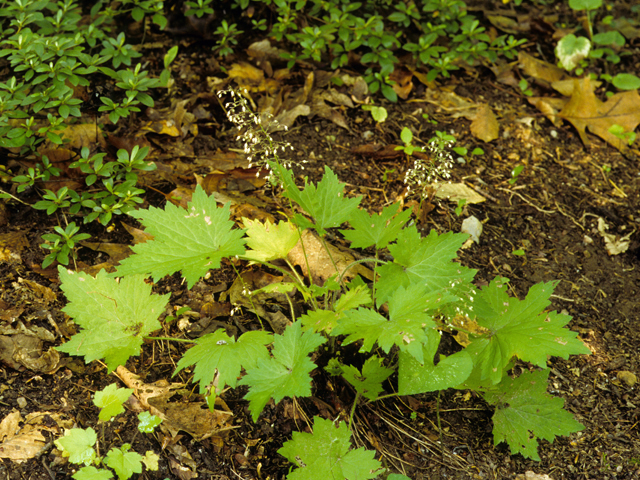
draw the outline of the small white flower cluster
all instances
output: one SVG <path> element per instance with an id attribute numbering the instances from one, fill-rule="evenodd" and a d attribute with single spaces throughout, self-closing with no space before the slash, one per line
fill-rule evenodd
<path id="1" fill-rule="evenodd" d="M 417 191 L 420 196 L 424 197 L 427 189 L 431 183 L 436 183 L 439 179 L 443 179 L 447 180 L 451 178 L 451 171 L 453 167 L 453 158 L 450 149 L 454 142 L 446 142 L 431 141 L 426 150 L 431 154 L 429 159 L 422 159 L 416 158 L 412 167 L 405 174 L 404 182 L 407 186 L 407 192 Z"/>
<path id="2" fill-rule="evenodd" d="M 233 100 L 225 104 L 227 118 L 239 128 L 236 140 L 243 142 L 243 150 L 249 161 L 249 168 L 255 165 L 259 168 L 258 175 L 264 167 L 268 172 L 267 178 L 273 186 L 281 183 L 276 174 L 270 166 L 269 161 L 276 162 L 289 170 L 294 163 L 304 169 L 301 164 L 307 161 L 298 162 L 288 159 L 284 159 L 279 156 L 288 150 L 295 150 L 288 142 L 279 142 L 274 140 L 268 131 L 279 124 L 271 114 L 258 115 L 251 111 L 247 100 L 241 92 L 230 89 L 217 92 L 220 98 L 229 94 Z M 288 130 L 288 126 L 283 126 L 284 130 Z"/>

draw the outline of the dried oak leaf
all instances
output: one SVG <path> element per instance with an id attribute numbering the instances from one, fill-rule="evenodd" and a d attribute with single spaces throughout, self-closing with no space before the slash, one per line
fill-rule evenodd
<path id="1" fill-rule="evenodd" d="M 585 146 L 589 146 L 590 142 L 585 129 L 598 136 L 614 147 L 625 153 L 628 149 L 628 143 L 609 132 L 610 127 L 617 124 L 623 127 L 625 132 L 633 132 L 640 123 L 640 95 L 635 91 L 629 91 L 615 94 L 605 102 L 600 101 L 594 94 L 589 76 L 582 79 L 574 79 L 574 88 L 570 99 L 558 116 L 569 121 L 577 129 L 581 139 Z"/>

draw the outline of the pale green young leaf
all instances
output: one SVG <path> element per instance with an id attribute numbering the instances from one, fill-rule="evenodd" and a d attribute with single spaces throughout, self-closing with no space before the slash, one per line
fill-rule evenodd
<path id="1" fill-rule="evenodd" d="M 361 372 L 355 367 L 351 365 L 346 365 L 342 367 L 342 375 L 355 389 L 359 393 L 366 398 L 372 401 L 376 399 L 383 390 L 382 383 L 393 373 L 392 369 L 387 368 L 382 365 L 382 359 L 376 356 L 368 358 L 364 365 Z"/>
<path id="2" fill-rule="evenodd" d="M 242 367 L 247 370 L 256 366 L 258 361 L 270 358 L 266 346 L 273 341 L 273 337 L 270 333 L 262 331 L 250 331 L 245 333 L 236 340 L 226 334 L 224 329 L 219 329 L 213 333 L 205 335 L 198 339 L 195 346 L 189 349 L 178 362 L 174 376 L 187 366 L 195 365 L 194 374 L 194 381 L 199 382 L 200 388 L 200 393 L 204 394 L 207 386 L 213 381 L 217 369 L 219 374 L 218 386 L 221 390 L 227 385 L 235 389 Z"/>
<path id="3" fill-rule="evenodd" d="M 590 354 L 590 350 L 577 338 L 578 334 L 564 327 L 572 317 L 554 312 L 543 312 L 550 304 L 550 296 L 553 292 L 555 282 L 537 284 L 532 287 L 523 301 L 508 296 L 504 279 L 495 279 L 486 287 L 481 289 L 474 302 L 474 309 L 477 324 L 489 330 L 487 334 L 473 339 L 467 350 L 474 360 L 474 370 L 467 386 L 474 387 L 499 383 L 509 362 L 515 357 L 546 369 L 548 356 L 558 356 L 566 359 L 573 354 Z"/>
<path id="4" fill-rule="evenodd" d="M 243 258 L 263 262 L 268 262 L 272 260 L 286 258 L 291 249 L 293 249 L 298 242 L 300 237 L 298 230 L 292 223 L 281 221 L 277 224 L 273 224 L 267 220 L 264 224 L 256 220 L 251 220 L 243 217 L 243 222 L 247 236 L 247 245 L 250 249 L 244 254 Z"/>
<path id="5" fill-rule="evenodd" d="M 151 414 L 147 411 L 143 411 L 138 414 L 139 423 L 138 424 L 138 430 L 142 433 L 152 433 L 155 429 L 163 420 L 159 417 Z"/>
<path id="6" fill-rule="evenodd" d="M 331 420 L 326 420 L 319 417 L 314 417 L 313 433 L 297 432 L 292 433 L 292 440 L 287 441 L 277 452 L 299 467 L 287 476 L 287 480 L 359 480 L 372 479 L 383 473 L 380 462 L 374 459 L 375 451 L 362 448 L 350 450 L 350 442 L 351 434 L 346 423 L 341 422 L 337 428 Z"/>
<path id="7" fill-rule="evenodd" d="M 96 391 L 94 399 L 94 404 L 101 409 L 99 416 L 99 420 L 105 422 L 125 411 L 123 404 L 130 396 L 133 392 L 133 389 L 119 388 L 114 384 L 110 384 L 101 391 Z"/>
<path id="8" fill-rule="evenodd" d="M 142 461 L 143 457 L 135 451 L 129 451 L 131 447 L 129 444 L 124 444 L 120 449 L 112 448 L 107 454 L 104 461 L 108 467 L 114 470 L 119 480 L 125 480 L 130 478 L 135 473 L 142 473 Z"/>
<path id="9" fill-rule="evenodd" d="M 369 214 L 366 210 L 358 209 L 350 216 L 349 220 L 352 230 L 340 230 L 347 240 L 351 241 L 351 248 L 367 248 L 373 245 L 378 249 L 384 248 L 391 242 L 395 240 L 405 224 L 410 217 L 411 213 L 410 208 L 399 213 L 400 205 L 401 204 L 397 203 L 384 208 L 381 214 Z"/>
<path id="10" fill-rule="evenodd" d="M 140 219 L 147 233 L 153 236 L 153 240 L 138 244 L 132 247 L 135 254 L 123 260 L 117 269 L 116 276 L 137 274 L 151 275 L 156 282 L 165 276 L 181 271 L 190 289 L 209 270 L 219 268 L 222 258 L 245 254 L 243 230 L 233 229 L 234 224 L 229 218 L 229 205 L 218 207 L 215 198 L 207 195 L 202 188 L 198 185 L 186 210 L 168 202 L 163 210 L 153 207 L 133 211 L 128 214 Z"/>
<path id="11" fill-rule="evenodd" d="M 73 355 L 84 356 L 86 363 L 103 358 L 110 373 L 118 366 L 125 364 L 129 357 L 139 355 L 143 338 L 161 327 L 157 317 L 163 312 L 170 295 L 151 295 L 151 285 L 144 283 L 144 277 L 140 275 L 125 277 L 119 282 L 111 278 L 102 269 L 95 278 L 85 273 L 76 273 L 59 266 L 61 287 L 69 302 L 63 309 L 82 330 L 72 337 L 70 341 L 56 348 L 60 351 Z"/>
<path id="12" fill-rule="evenodd" d="M 427 237 L 422 238 L 414 225 L 401 230 L 396 242 L 389 245 L 389 251 L 394 257 L 394 261 L 381 266 L 378 270 L 380 277 L 377 287 L 377 294 L 376 301 L 378 305 L 385 303 L 399 285 L 406 287 L 414 283 L 426 286 L 429 290 L 454 291 L 460 285 L 469 284 L 477 272 L 452 261 L 457 255 L 457 251 L 468 238 L 467 234 L 456 234 L 448 232 L 439 236 L 433 229 Z"/>
<path id="13" fill-rule="evenodd" d="M 389 320 L 372 309 L 361 308 L 347 311 L 337 326 L 332 330 L 332 335 L 348 335 L 342 344 L 346 345 L 362 339 L 362 346 L 360 351 L 366 352 L 371 351 L 375 343 L 387 354 L 394 345 L 414 356 L 421 364 L 423 360 L 422 345 L 426 343 L 428 339 L 425 329 L 436 326 L 431 317 L 425 312 L 430 304 L 435 304 L 440 299 L 428 293 L 423 286 L 414 284 L 406 288 L 399 286 L 389 300 Z"/>
<path id="14" fill-rule="evenodd" d="M 98 469 L 93 466 L 84 466 L 74 474 L 72 476 L 73 479 L 78 480 L 108 480 L 113 478 L 113 474 L 109 471 L 104 469 Z"/>
<path id="15" fill-rule="evenodd" d="M 247 370 L 247 374 L 240 380 L 239 385 L 249 385 L 249 391 L 245 397 L 250 403 L 249 407 L 253 420 L 257 420 L 267 402 L 272 398 L 277 403 L 285 397 L 303 397 L 311 395 L 311 378 L 309 374 L 316 366 L 308 356 L 320 345 L 326 341 L 322 336 L 309 330 L 303 333 L 301 327 L 302 322 L 298 321 L 287 327 L 282 335 L 276 335 L 273 343 L 272 358 L 259 359 L 256 366 Z"/>
<path id="16" fill-rule="evenodd" d="M 306 183 L 303 191 L 296 186 L 292 172 L 277 164 L 271 164 L 277 169 L 284 184 L 284 190 L 283 195 L 296 203 L 315 220 L 315 227 L 320 235 L 324 235 L 325 229 L 339 226 L 350 218 L 357 209 L 362 197 L 354 198 L 348 198 L 344 196 L 344 183 L 340 183 L 338 178 L 330 168 L 326 165 L 323 178 L 317 185 Z M 304 228 L 306 225 L 299 225 Z"/>
<path id="17" fill-rule="evenodd" d="M 69 457 L 69 463 L 89 465 L 96 459 L 96 452 L 93 447 L 97 440 L 96 432 L 91 428 L 84 429 L 74 428 L 69 430 L 65 431 L 65 435 L 54 442 L 57 448 L 61 450 L 63 457 Z"/>
<path id="18" fill-rule="evenodd" d="M 538 444 L 537 439 L 541 438 L 551 442 L 559 435 L 567 436 L 574 432 L 583 430 L 584 426 L 574 419 L 571 413 L 563 410 L 564 400 L 547 393 L 549 369 L 541 371 L 525 372 L 515 379 L 505 377 L 502 382 L 483 395 L 486 401 L 496 406 L 496 410 L 493 419 L 493 433 L 495 446 L 503 441 L 507 442 L 512 454 L 519 453 L 525 457 L 540 461 L 537 450 Z"/>
<path id="19" fill-rule="evenodd" d="M 158 464 L 159 460 L 159 455 L 152 451 L 147 451 L 144 456 L 141 460 L 145 466 L 147 470 L 156 471 L 160 468 Z"/>

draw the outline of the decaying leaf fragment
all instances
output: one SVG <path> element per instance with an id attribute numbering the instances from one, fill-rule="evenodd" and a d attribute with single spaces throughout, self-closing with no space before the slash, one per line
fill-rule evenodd
<path id="1" fill-rule="evenodd" d="M 603 238 L 605 243 L 605 247 L 609 255 L 617 255 L 626 251 L 629 247 L 631 234 L 635 233 L 635 230 L 625 236 L 620 238 L 613 234 L 607 233 L 608 226 L 603 218 L 598 217 L 598 231 Z"/>

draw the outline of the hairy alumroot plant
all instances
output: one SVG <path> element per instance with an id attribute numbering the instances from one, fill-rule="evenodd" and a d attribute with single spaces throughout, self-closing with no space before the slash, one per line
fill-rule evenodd
<path id="1" fill-rule="evenodd" d="M 303 169 L 305 161 L 295 161 L 291 159 L 285 159 L 280 156 L 288 150 L 294 150 L 293 146 L 287 142 L 277 141 L 272 137 L 270 132 L 281 129 L 288 130 L 287 125 L 281 125 L 270 113 L 257 114 L 252 111 L 243 92 L 231 89 L 218 92 L 218 96 L 221 98 L 228 94 L 232 100 L 224 105 L 227 117 L 238 129 L 236 140 L 243 142 L 243 150 L 250 162 L 249 168 L 256 165 L 259 169 L 257 175 L 264 169 L 268 171 L 267 180 L 273 185 L 282 185 L 282 180 L 269 164 L 269 160 L 275 162 L 287 169 L 291 169 L 292 165 L 296 165 Z"/>
<path id="2" fill-rule="evenodd" d="M 415 158 L 413 165 L 405 174 L 404 182 L 407 187 L 407 193 L 416 192 L 420 197 L 424 197 L 429 186 L 441 179 L 448 180 L 451 178 L 451 171 L 453 167 L 453 158 L 451 152 L 451 148 L 456 139 L 447 135 L 438 135 L 437 137 L 433 137 L 427 146 L 426 151 L 430 154 L 430 158 L 426 159 L 420 158 Z"/>

